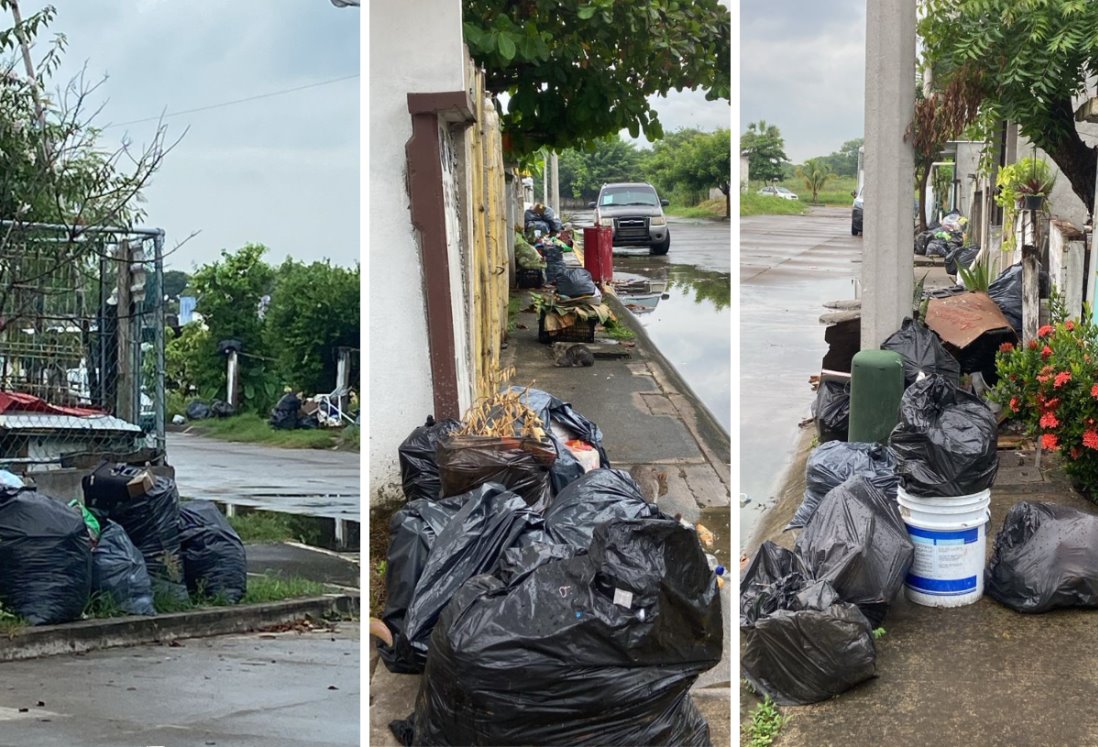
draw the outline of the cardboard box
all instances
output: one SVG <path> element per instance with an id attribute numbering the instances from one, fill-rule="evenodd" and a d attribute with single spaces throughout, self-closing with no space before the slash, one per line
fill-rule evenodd
<path id="1" fill-rule="evenodd" d="M 155 479 L 151 473 L 147 470 L 143 470 L 142 472 L 130 480 L 127 484 L 127 490 L 129 497 L 134 498 L 147 494 L 155 485 Z"/>

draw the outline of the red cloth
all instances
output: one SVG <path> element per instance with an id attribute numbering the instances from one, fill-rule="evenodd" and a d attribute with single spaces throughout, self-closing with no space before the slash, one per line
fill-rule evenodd
<path id="1" fill-rule="evenodd" d="M 81 417 L 100 416 L 104 414 L 101 410 L 89 408 L 56 406 L 50 404 L 38 397 L 25 393 L 0 391 L 0 413 L 10 413 L 25 412 L 67 415 Z"/>

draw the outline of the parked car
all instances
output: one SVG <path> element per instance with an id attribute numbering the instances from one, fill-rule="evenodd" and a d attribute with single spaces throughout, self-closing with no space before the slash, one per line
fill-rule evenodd
<path id="1" fill-rule="evenodd" d="M 799 196 L 787 188 L 780 186 L 767 186 L 757 191 L 759 195 L 780 197 L 780 198 L 788 200 L 798 200 Z"/>
<path id="2" fill-rule="evenodd" d="M 863 188 L 859 188 L 857 192 L 853 193 L 854 199 L 852 209 L 852 216 L 851 231 L 853 236 L 860 236 L 863 232 Z"/>
<path id="3" fill-rule="evenodd" d="M 603 185 L 596 201 L 589 203 L 588 207 L 595 209 L 595 226 L 611 226 L 614 246 L 648 246 L 653 255 L 666 255 L 670 246 L 670 233 L 662 207 L 669 205 L 669 200 L 660 199 L 654 187 L 647 183 L 612 183 Z"/>

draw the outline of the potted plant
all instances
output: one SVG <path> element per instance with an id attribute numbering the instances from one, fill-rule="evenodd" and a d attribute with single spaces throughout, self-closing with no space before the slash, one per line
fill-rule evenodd
<path id="1" fill-rule="evenodd" d="M 1044 159 L 1029 157 L 1004 167 L 999 172 L 996 185 L 998 189 L 996 196 L 996 203 L 1004 209 L 1004 225 L 1013 227 L 1020 210 L 1044 211 L 1045 199 L 1050 193 L 1055 181 L 1055 174 L 1049 164 Z M 1004 231 L 1003 248 L 1005 252 L 1015 248 L 1014 230 Z"/>

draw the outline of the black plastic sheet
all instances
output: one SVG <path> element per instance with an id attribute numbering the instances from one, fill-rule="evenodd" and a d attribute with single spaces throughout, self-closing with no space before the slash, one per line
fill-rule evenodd
<path id="1" fill-rule="evenodd" d="M 80 617 L 89 598 L 92 580 L 92 549 L 82 514 L 59 501 L 31 490 L 0 490 L 0 602 L 6 610 L 22 617 L 31 625 L 55 624 L 69 622 Z"/>
<path id="2" fill-rule="evenodd" d="M 741 583 L 740 614 L 741 672 L 757 692 L 770 696 L 781 705 L 809 704 L 827 699 L 875 676 L 875 646 L 870 623 L 856 606 L 842 601 L 829 582 L 813 580 L 808 569 L 795 553 L 768 542 L 763 544 L 748 568 Z"/>
<path id="3" fill-rule="evenodd" d="M 489 483 L 498 483 L 523 497 L 530 506 L 542 511 L 549 504 L 551 497 L 550 470 L 557 458 L 556 447 L 551 443 L 528 438 L 500 438 L 488 436 L 460 436 L 450 435 L 439 441 L 436 453 L 442 496 L 450 496 L 463 494 Z"/>
<path id="4" fill-rule="evenodd" d="M 436 452 L 438 442 L 450 434 L 460 426 L 459 420 L 448 419 L 436 422 L 430 415 L 425 424 L 414 429 L 398 448 L 398 454 L 403 492 L 408 501 L 420 499 L 438 499 L 440 495 L 440 483 Z"/>
<path id="5" fill-rule="evenodd" d="M 555 498 L 545 514 L 545 531 L 553 541 L 583 550 L 588 548 L 596 527 L 615 519 L 638 518 L 655 518 L 661 515 L 656 506 L 647 502 L 633 478 L 627 472 L 611 469 L 598 469 L 587 473 L 567 486 Z"/>
<path id="6" fill-rule="evenodd" d="M 973 494 L 991 488 L 998 468 L 996 418 L 981 399 L 960 389 L 941 375 L 932 375 L 908 388 L 901 399 L 900 421 L 890 436 L 890 445 L 898 461 L 897 473 L 905 490 L 912 495 L 926 497 L 953 497 Z"/>
<path id="7" fill-rule="evenodd" d="M 1020 502 L 1010 509 L 996 538 L 992 557 L 986 570 L 985 589 L 990 596 L 1005 605 L 1020 612 L 1041 613 L 1054 609 L 1071 607 L 1098 608 L 1098 516 L 1057 504 L 1032 502 Z"/>
<path id="8" fill-rule="evenodd" d="M 465 494 L 441 499 L 423 498 L 407 502 L 390 519 L 390 542 L 386 568 L 386 603 L 382 619 L 392 633 L 394 640 L 394 646 L 378 645 L 379 654 L 390 671 L 400 673 L 415 673 L 422 670 L 422 662 L 417 662 L 405 635 L 405 621 L 408 609 L 414 600 L 416 588 L 438 536 L 473 494 Z"/>
<path id="9" fill-rule="evenodd" d="M 461 508 L 437 536 L 416 586 L 413 599 L 406 612 L 403 640 L 394 639 L 394 646 L 403 658 L 420 672 L 426 660 L 432 631 L 442 611 L 465 581 L 479 574 L 491 572 L 497 565 L 506 550 L 519 545 L 524 536 L 543 541 L 542 518 L 528 507 L 521 497 L 497 484 L 489 484 L 480 487 L 464 500 Z"/>
<path id="10" fill-rule="evenodd" d="M 850 383 L 831 380 L 825 380 L 820 382 L 812 412 L 817 424 L 817 432 L 821 443 L 835 440 L 846 441 L 848 437 L 850 408 Z"/>
<path id="11" fill-rule="evenodd" d="M 996 303 L 1018 336 L 1022 336 L 1022 265 L 1018 263 L 1007 268 L 989 285 L 987 294 Z M 1039 273 L 1039 297 L 1047 298 L 1050 292 L 1051 280 L 1047 273 L 1042 269 Z"/>
<path id="12" fill-rule="evenodd" d="M 694 533 L 673 520 L 615 520 L 596 529 L 588 554 L 546 562 L 510 586 L 492 576 L 480 575 L 464 585 L 444 612 L 432 638 L 432 648 L 412 718 L 414 745 L 710 745 L 708 726 L 692 702 L 688 691 L 700 673 L 720 662 L 723 638 L 719 592 Z"/>
<path id="13" fill-rule="evenodd" d="M 152 583 L 143 557 L 121 526 L 106 519 L 102 525 L 98 542 L 93 549 L 92 584 L 92 594 L 108 595 L 124 612 L 135 615 L 156 615 L 153 600 Z"/>
<path id="14" fill-rule="evenodd" d="M 190 593 L 215 598 L 220 598 L 232 604 L 239 602 L 246 592 L 247 582 L 247 560 L 244 545 L 239 536 L 216 506 L 210 501 L 190 501 L 179 507 L 181 549 L 185 581 Z"/>
<path id="15" fill-rule="evenodd" d="M 879 444 L 833 441 L 822 444 L 811 453 L 806 464 L 805 481 L 806 486 L 804 500 L 785 529 L 800 528 L 808 524 L 820 503 L 829 492 L 850 478 L 858 475 L 871 477 L 877 486 L 894 496 L 899 482 L 896 472 L 896 460 L 888 447 Z"/>
<path id="16" fill-rule="evenodd" d="M 955 383 L 959 383 L 961 371 L 960 364 L 945 348 L 935 332 L 924 325 L 909 318 L 904 318 L 900 329 L 881 344 L 881 349 L 895 352 L 901 355 L 906 388 L 910 386 L 921 377 L 935 373 L 944 375 Z"/>
<path id="17" fill-rule="evenodd" d="M 880 625 L 890 604 L 902 587 L 914 557 L 914 546 L 899 512 L 898 504 L 868 478 L 857 475 L 828 493 L 803 532 L 798 536 L 794 548 L 815 580 L 829 582 L 842 600 L 857 605 L 874 628 Z"/>

